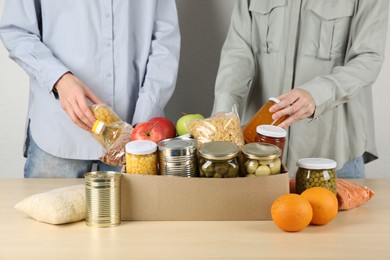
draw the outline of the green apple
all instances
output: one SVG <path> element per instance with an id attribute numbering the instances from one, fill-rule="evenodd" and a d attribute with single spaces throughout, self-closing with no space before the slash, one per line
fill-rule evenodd
<path id="1" fill-rule="evenodd" d="M 177 133 L 180 137 L 180 135 L 188 134 L 188 131 L 187 126 L 190 121 L 197 119 L 204 119 L 204 116 L 200 114 L 187 114 L 179 118 L 179 119 L 176 124 L 176 129 Z"/>

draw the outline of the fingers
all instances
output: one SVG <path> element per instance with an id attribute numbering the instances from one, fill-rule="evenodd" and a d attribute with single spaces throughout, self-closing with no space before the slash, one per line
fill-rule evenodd
<path id="1" fill-rule="evenodd" d="M 81 99 L 81 101 L 78 101 L 76 97 L 75 99 L 63 100 L 65 101 L 61 102 L 62 107 L 69 116 L 74 123 L 81 128 L 89 132 L 92 128 L 93 124 L 95 120 L 92 113 L 89 108 L 85 101 L 85 100 Z M 88 118 L 87 114 L 86 116 L 87 111 L 91 113 L 92 115 L 92 120 Z M 85 105 L 80 105 L 84 100 Z M 85 106 L 88 108 L 86 110 Z M 81 107 L 84 106 L 84 108 Z"/>
<path id="2" fill-rule="evenodd" d="M 61 105 L 64 110 L 69 116 L 74 123 L 81 128 L 90 132 L 96 119 L 95 118 L 87 103 L 87 97 L 89 100 L 91 96 L 94 101 L 100 101 L 88 88 L 88 87 L 72 75 L 68 76 L 62 78 L 57 84 L 57 89 Z"/>
<path id="3" fill-rule="evenodd" d="M 296 122 L 311 116 L 314 112 L 315 108 L 315 102 L 310 93 L 305 90 L 301 89 L 295 89 L 278 97 L 281 103 L 276 104 L 270 108 L 270 112 L 275 112 L 272 117 L 275 121 L 279 118 L 287 115 L 288 117 L 286 120 L 279 124 L 280 127 L 284 128 L 289 126 Z"/>

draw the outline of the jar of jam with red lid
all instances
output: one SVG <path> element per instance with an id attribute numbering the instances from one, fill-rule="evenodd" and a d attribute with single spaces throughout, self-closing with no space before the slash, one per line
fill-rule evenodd
<path id="1" fill-rule="evenodd" d="M 267 143 L 275 145 L 281 149 L 281 156 L 280 156 L 282 159 L 287 134 L 286 130 L 280 127 L 272 125 L 258 125 L 256 129 L 257 135 L 256 133 L 255 142 Z"/>

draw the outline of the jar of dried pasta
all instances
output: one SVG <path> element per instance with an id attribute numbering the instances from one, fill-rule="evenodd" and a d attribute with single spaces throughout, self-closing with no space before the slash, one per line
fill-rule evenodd
<path id="1" fill-rule="evenodd" d="M 147 140 L 135 140 L 137 141 L 132 141 L 126 144 L 125 148 L 126 152 L 126 173 L 133 174 L 139 174 L 158 175 L 157 146 L 155 142 Z"/>
<path id="2" fill-rule="evenodd" d="M 205 143 L 200 147 L 199 152 L 199 173 L 200 177 L 217 178 L 231 178 L 239 176 L 239 161 L 238 159 L 239 147 L 235 144 L 228 141 L 214 141 Z"/>

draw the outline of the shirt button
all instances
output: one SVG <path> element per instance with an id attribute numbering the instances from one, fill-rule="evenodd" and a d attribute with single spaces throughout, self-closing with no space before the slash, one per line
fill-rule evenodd
<path id="1" fill-rule="evenodd" d="M 107 72 L 106 75 L 107 78 L 111 77 L 113 75 L 109 72 Z"/>
<path id="2" fill-rule="evenodd" d="M 105 18 L 110 18 L 110 14 L 108 13 L 106 13 L 105 16 Z"/>

